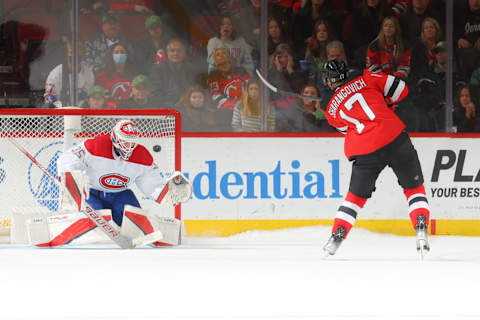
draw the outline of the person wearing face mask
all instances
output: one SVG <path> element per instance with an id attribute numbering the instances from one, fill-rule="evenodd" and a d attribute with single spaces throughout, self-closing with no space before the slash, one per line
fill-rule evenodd
<path id="1" fill-rule="evenodd" d="M 105 68 L 101 71 L 99 73 L 96 79 L 96 84 L 104 88 L 109 94 L 110 99 L 114 101 L 117 104 L 130 98 L 132 93 L 132 80 L 136 72 L 134 63 L 130 60 L 130 56 L 125 44 L 117 43 L 110 48 L 109 53 L 105 57 Z"/>
<path id="2" fill-rule="evenodd" d="M 103 69 L 105 68 L 105 57 L 112 45 L 119 43 L 123 43 L 129 52 L 134 52 L 133 47 L 129 41 L 121 33 L 121 26 L 117 14 L 109 10 L 102 18 L 102 32 L 98 35 L 86 41 L 85 46 L 85 60 L 87 64 L 91 66 L 96 76 Z"/>

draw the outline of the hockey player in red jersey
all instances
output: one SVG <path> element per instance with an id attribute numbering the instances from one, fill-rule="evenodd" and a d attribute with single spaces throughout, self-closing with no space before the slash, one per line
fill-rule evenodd
<path id="1" fill-rule="evenodd" d="M 352 170 L 349 190 L 343 202 L 339 207 L 335 216 L 332 234 L 324 248 L 327 256 L 335 254 L 341 243 L 346 238 L 356 219 L 358 211 L 362 208 L 375 190 L 375 183 L 381 171 L 387 166 L 391 167 L 397 177 L 409 204 L 409 215 L 416 234 L 417 249 L 423 254 L 429 250 L 427 235 L 429 220 L 429 207 L 423 182 L 423 175 L 417 153 L 408 135 L 405 130 L 405 126 L 393 111 L 391 106 L 406 97 L 408 93 L 408 89 L 404 81 L 400 78 L 382 73 L 376 73 L 366 70 L 362 74 L 347 76 L 347 65 L 341 60 L 332 60 L 325 65 L 325 78 L 330 88 L 334 91 L 324 111 L 328 122 L 346 135 L 344 145 L 345 154 L 352 163 Z"/>

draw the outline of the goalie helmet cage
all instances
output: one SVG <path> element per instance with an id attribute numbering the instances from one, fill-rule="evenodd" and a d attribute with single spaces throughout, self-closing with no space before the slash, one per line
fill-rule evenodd
<path id="1" fill-rule="evenodd" d="M 2 202 L 0 213 L 0 235 L 9 234 L 12 217 L 14 210 L 53 214 L 59 213 L 61 197 L 60 186 L 51 176 L 58 178 L 57 160 L 62 151 L 87 139 L 103 134 L 109 134 L 118 120 L 127 119 L 133 121 L 139 130 L 139 143 L 145 146 L 151 153 L 155 162 L 166 176 L 176 170 L 181 172 L 181 119 L 179 111 L 167 109 L 147 110 L 111 110 L 89 109 L 0 109 L 0 198 Z M 158 204 L 144 195 L 134 185 L 133 189 L 143 208 L 150 210 L 158 208 Z M 181 205 L 169 208 L 169 215 L 181 219 Z M 32 161 L 21 149 L 32 156 Z"/>

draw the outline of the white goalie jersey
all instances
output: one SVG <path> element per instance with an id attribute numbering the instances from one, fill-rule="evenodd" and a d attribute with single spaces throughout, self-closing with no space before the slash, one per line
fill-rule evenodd
<path id="1" fill-rule="evenodd" d="M 151 195 L 155 190 L 164 186 L 167 181 L 166 177 L 163 173 L 153 161 L 153 158 L 147 149 L 141 145 L 137 146 L 128 160 L 121 159 L 114 151 L 110 135 L 101 135 L 93 139 L 89 139 L 65 152 L 59 157 L 57 165 L 59 173 L 78 170 L 84 171 L 90 180 L 91 188 L 106 192 L 119 192 L 131 188 L 134 183 L 146 195 Z"/>

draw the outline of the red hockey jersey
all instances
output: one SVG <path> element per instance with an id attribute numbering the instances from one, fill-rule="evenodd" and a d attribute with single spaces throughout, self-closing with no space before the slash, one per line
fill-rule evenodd
<path id="1" fill-rule="evenodd" d="M 394 140 L 405 128 L 404 124 L 387 104 L 385 100 L 389 103 L 394 103 L 403 99 L 408 93 L 408 89 L 404 81 L 397 77 L 380 73 L 374 73 L 365 69 L 363 75 L 352 79 L 336 90 L 329 102 L 325 111 L 328 122 L 339 130 L 346 132 L 344 148 L 347 158 L 357 155 L 369 154 L 383 147 Z"/>

